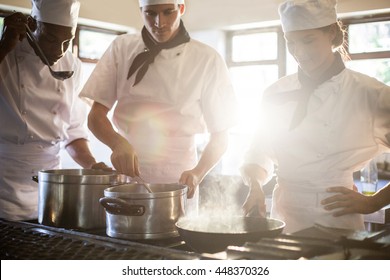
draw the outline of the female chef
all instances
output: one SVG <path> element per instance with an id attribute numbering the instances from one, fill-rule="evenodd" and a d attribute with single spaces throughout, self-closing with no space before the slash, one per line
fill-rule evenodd
<path id="1" fill-rule="evenodd" d="M 139 4 L 144 25 L 141 34 L 123 35 L 117 38 L 102 57 L 82 91 L 80 96 L 95 100 L 89 115 L 89 127 L 96 137 L 112 149 L 111 161 L 115 169 L 130 176 L 152 183 L 170 183 L 179 182 L 188 186 L 188 198 L 194 197 L 192 210 L 196 213 L 198 192 L 196 187 L 219 160 L 227 148 L 228 140 L 228 129 L 234 125 L 234 94 L 225 63 L 215 50 L 189 37 L 181 18 L 185 10 L 184 0 L 140 0 Z M 202 133 L 207 129 L 210 133 L 210 139 L 198 161 L 194 134 Z M 107 113 L 114 108 L 113 121 L 115 129 L 107 117 Z"/>
<path id="2" fill-rule="evenodd" d="M 261 125 L 241 169 L 243 177 L 250 188 L 247 198 L 243 205 L 244 211 L 248 212 L 254 207 L 264 214 L 265 207 L 262 186 L 269 181 L 277 165 L 277 183 L 273 192 L 271 217 L 286 221 L 285 232 L 294 232 L 318 224 L 336 228 L 365 229 L 361 214 L 350 214 L 336 217 L 322 205 L 321 201 L 332 194 L 327 192 L 328 188 L 341 186 L 349 189 L 353 189 L 353 172 L 359 170 L 370 160 L 390 148 L 390 88 L 377 80 L 345 68 L 340 53 L 344 37 L 336 13 L 336 0 L 309 0 L 307 1 L 286 1 L 279 6 L 279 12 L 288 49 L 299 65 L 298 73 L 284 77 L 269 87 L 264 94 L 261 109 Z"/>

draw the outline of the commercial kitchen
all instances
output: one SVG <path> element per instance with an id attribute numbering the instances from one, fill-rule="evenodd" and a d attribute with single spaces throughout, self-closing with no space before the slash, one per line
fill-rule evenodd
<path id="1" fill-rule="evenodd" d="M 230 72 L 240 106 L 240 121 L 230 134 L 230 146 L 223 158 L 200 184 L 199 212 L 205 214 L 195 218 L 185 217 L 187 188 L 179 183 L 165 184 L 150 184 L 113 171 L 82 169 L 66 153 L 62 153 L 62 169 L 34 170 L 30 176 L 39 189 L 38 220 L 18 221 L 0 219 L 0 256 L 2 260 L 307 260 L 354 260 L 367 259 L 390 260 L 390 205 L 364 216 L 365 229 L 357 231 L 326 227 L 319 224 L 291 233 L 283 232 L 285 222 L 269 218 L 275 178 L 264 186 L 267 218 L 252 216 L 243 217 L 239 214 L 248 192 L 239 172 L 242 154 L 248 147 L 255 123 L 256 104 L 265 88 L 277 79 L 295 71 L 297 66 L 288 54 L 277 11 L 281 0 L 264 1 L 186 0 L 186 12 L 182 18 L 191 36 L 217 50 L 225 60 Z M 364 72 L 390 86 L 390 3 L 386 0 L 369 1 L 361 0 L 338 0 L 339 17 L 349 29 L 349 53 L 351 60 L 348 67 Z M 122 0 L 82 0 L 76 35 L 72 47 L 73 51 L 82 61 L 86 81 L 106 49 L 116 36 L 141 30 L 143 24 L 139 15 L 138 1 Z M 1 19 L 15 12 L 30 15 L 30 0 L 0 0 L 0 14 Z M 377 191 L 390 183 L 390 154 L 383 154 L 375 160 L 378 170 Z M 110 150 L 90 133 L 91 148 L 99 161 L 110 163 Z M 379 36 L 377 45 L 373 46 L 363 40 L 372 34 L 362 32 L 372 32 Z M 358 191 L 362 191 L 360 172 L 356 172 L 353 177 Z M 198 144 L 200 154 L 206 140 L 199 137 Z M 210 217 L 210 208 L 215 217 Z M 206 224 L 212 225 L 212 231 Z M 264 50 L 260 55 L 258 49 Z"/>

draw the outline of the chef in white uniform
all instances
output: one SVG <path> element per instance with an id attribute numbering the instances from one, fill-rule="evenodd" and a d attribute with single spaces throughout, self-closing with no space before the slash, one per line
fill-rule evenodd
<path id="1" fill-rule="evenodd" d="M 120 36 L 113 42 L 99 62 L 82 91 L 80 96 L 95 100 L 89 115 L 89 127 L 96 137 L 112 149 L 111 161 L 115 169 L 130 176 L 152 183 L 180 183 L 188 186 L 189 204 L 187 214 L 197 213 L 198 185 L 220 159 L 228 146 L 228 129 L 235 124 L 235 99 L 227 68 L 224 61 L 214 49 L 189 37 L 181 18 L 185 10 L 184 0 L 140 0 L 139 4 L 144 25 L 141 34 L 128 34 Z M 208 143 L 198 159 L 194 136 L 207 130 L 210 134 Z M 110 110 L 114 110 L 112 124 L 106 115 Z"/>
<path id="2" fill-rule="evenodd" d="M 86 122 L 87 112 L 87 105 L 78 96 L 81 85 L 81 63 L 67 49 L 75 33 L 80 2 L 72 0 L 33 0 L 31 17 L 26 17 L 21 13 L 15 13 L 5 18 L 0 48 L 0 188 L 0 218 L 12 220 L 29 220 L 37 218 L 38 204 L 38 184 L 32 181 L 32 176 L 37 174 L 41 169 L 54 169 L 60 167 L 60 145 L 65 146 L 70 155 L 82 166 L 87 168 L 105 165 L 97 164 L 88 147 Z M 37 54 L 31 42 L 26 37 L 26 22 L 33 32 L 54 70 L 71 70 L 75 72 L 71 78 L 61 81 L 52 77 L 48 68 Z"/>
<path id="3" fill-rule="evenodd" d="M 335 0 L 311 0 L 307 1 L 287 1 L 280 5 L 279 11 L 288 49 L 299 65 L 298 73 L 284 77 L 269 87 L 264 94 L 260 111 L 261 125 L 250 149 L 247 154 L 241 170 L 244 179 L 251 188 L 243 207 L 246 213 L 255 207 L 264 215 L 265 209 L 263 187 L 274 174 L 274 166 L 276 166 L 277 184 L 273 192 L 271 217 L 286 221 L 285 232 L 294 232 L 318 224 L 336 228 L 365 229 L 361 214 L 350 214 L 336 217 L 322 205 L 321 201 L 333 194 L 325 191 L 330 187 L 342 187 L 353 189 L 353 172 L 360 170 L 367 162 L 382 152 L 389 151 L 390 143 L 390 88 L 375 79 L 346 68 L 338 51 L 342 45 L 344 35 L 337 20 Z"/>

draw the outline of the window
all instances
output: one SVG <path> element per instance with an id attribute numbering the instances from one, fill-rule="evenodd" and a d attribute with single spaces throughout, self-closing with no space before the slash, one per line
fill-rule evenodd
<path id="1" fill-rule="evenodd" d="M 2 36 L 3 26 L 4 18 L 2 17 L 0 17 L 0 38 Z"/>
<path id="2" fill-rule="evenodd" d="M 280 75 L 280 69 L 284 70 L 284 62 L 285 56 L 280 54 L 278 47 L 280 43 L 279 39 L 281 34 L 278 28 L 265 28 L 248 31 L 236 31 L 228 34 L 228 48 L 227 62 L 238 99 L 240 115 L 239 123 L 235 130 L 236 133 L 243 134 L 251 134 L 253 129 L 253 125 L 257 120 L 255 116 L 257 111 L 257 107 L 260 101 L 262 93 L 267 86 L 278 79 Z"/>
<path id="3" fill-rule="evenodd" d="M 277 40 L 277 32 L 260 32 L 258 33 L 247 34 L 239 35 L 233 35 L 232 40 L 232 61 L 235 62 L 255 61 L 268 60 L 273 59 L 273 60 L 277 59 L 277 50 L 276 46 Z"/>
<path id="4" fill-rule="evenodd" d="M 111 33 L 94 30 L 91 30 L 82 28 L 79 32 L 79 56 L 81 59 L 88 60 L 96 61 L 101 58 L 101 57 L 114 39 L 115 39 L 118 33 Z"/>
<path id="5" fill-rule="evenodd" d="M 357 23 L 351 22 L 348 26 L 348 51 L 352 61 L 347 62 L 347 66 L 352 69 L 376 78 L 390 86 L 390 20 L 380 20 L 382 21 Z"/>
<path id="6" fill-rule="evenodd" d="M 374 77 L 381 81 L 390 86 L 390 58 L 386 59 L 367 59 L 355 60 L 349 61 L 346 63 L 347 67 L 354 70 L 365 74 L 369 76 Z"/>
<path id="7" fill-rule="evenodd" d="M 264 28 L 251 30 L 235 31 L 227 33 L 228 45 L 227 62 L 235 91 L 237 96 L 238 106 L 238 124 L 231 132 L 229 149 L 225 155 L 222 164 L 222 173 L 237 175 L 241 162 L 237 159 L 241 159 L 243 154 L 248 147 L 258 120 L 258 110 L 262 95 L 265 88 L 280 77 L 285 75 L 285 48 L 281 39 L 282 34 L 279 28 Z"/>
<path id="8" fill-rule="evenodd" d="M 354 24 L 350 24 L 348 28 L 349 40 L 349 51 L 351 54 L 364 53 L 371 52 L 369 53 L 377 52 L 390 51 L 390 21 L 381 21 L 383 22 L 364 23 Z"/>

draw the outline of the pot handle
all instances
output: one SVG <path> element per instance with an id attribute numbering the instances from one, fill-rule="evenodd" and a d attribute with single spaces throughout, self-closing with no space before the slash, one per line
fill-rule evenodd
<path id="1" fill-rule="evenodd" d="M 134 216 L 142 216 L 145 212 L 145 207 L 142 205 L 134 205 L 130 204 L 123 200 L 118 198 L 106 197 L 104 197 L 99 200 L 100 204 L 104 207 L 109 214 L 117 215 Z"/>
<path id="2" fill-rule="evenodd" d="M 33 177 L 32 175 L 32 180 L 37 183 L 39 183 L 38 177 L 39 176 L 35 175 Z"/>

